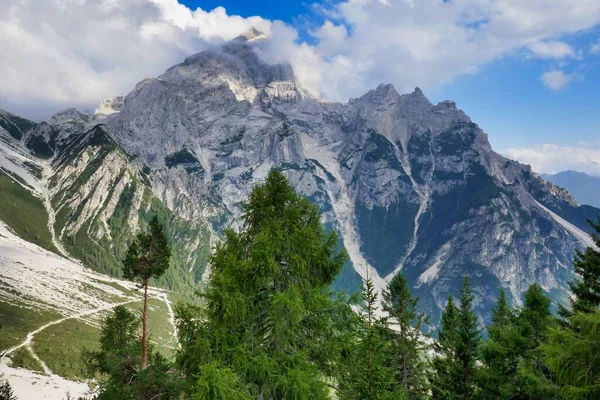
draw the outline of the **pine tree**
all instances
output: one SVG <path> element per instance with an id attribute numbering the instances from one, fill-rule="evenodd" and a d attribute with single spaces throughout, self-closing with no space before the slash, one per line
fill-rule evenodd
<path id="1" fill-rule="evenodd" d="M 125 258 L 123 261 L 123 270 L 125 278 L 133 281 L 139 281 L 144 290 L 142 315 L 141 360 L 141 364 L 142 370 L 148 366 L 148 288 L 150 278 L 157 278 L 164 274 L 169 266 L 171 251 L 165 234 L 163 225 L 158 221 L 158 217 L 154 216 L 150 222 L 149 226 L 150 228 L 149 232 L 140 232 L 129 247 Z"/>
<path id="2" fill-rule="evenodd" d="M 587 247 L 583 252 L 578 250 L 575 256 L 574 265 L 574 272 L 580 277 L 569 283 L 573 296 L 570 300 L 571 310 L 561 309 L 561 315 L 568 317 L 570 312 L 577 313 L 575 312 L 594 313 L 600 306 L 600 249 L 600 218 L 599 216 L 597 224 L 589 221 L 595 233 L 591 236 L 597 248 Z"/>
<path id="3" fill-rule="evenodd" d="M 210 276 L 202 307 L 179 307 L 177 312 L 180 342 L 183 347 L 176 358 L 180 369 L 190 381 L 190 397 L 206 394 L 206 381 L 202 384 L 194 379 L 210 366 L 221 371 L 231 371 L 249 394 L 265 399 L 324 399 L 329 396 L 330 386 L 328 378 L 341 358 L 336 342 L 345 330 L 351 310 L 348 304 L 334 301 L 330 286 L 346 260 L 346 252 L 338 250 L 338 239 L 334 232 L 324 233 L 318 207 L 294 192 L 287 179 L 279 171 L 271 171 L 264 184 L 256 185 L 243 208 L 243 229 L 239 233 L 230 229 L 226 231 L 224 241 L 217 245 L 210 261 Z"/>
<path id="4" fill-rule="evenodd" d="M 482 345 L 481 352 L 482 367 L 479 372 L 477 381 L 480 389 L 478 399 L 511 399 L 516 392 L 515 379 L 522 354 L 520 345 L 522 341 L 516 326 L 516 316 L 507 299 L 505 291 L 501 290 L 499 298 L 492 314 L 492 322 L 488 329 L 488 340 Z"/>
<path id="5" fill-rule="evenodd" d="M 417 311 L 419 298 L 413 298 L 408 287 L 406 279 L 402 273 L 398 273 L 391 281 L 387 290 L 383 292 L 383 310 L 388 313 L 394 328 L 390 330 L 392 351 L 394 358 L 392 364 L 396 370 L 396 380 L 409 399 L 423 399 L 427 397 L 429 390 L 429 384 L 427 378 L 427 366 L 424 353 L 429 347 L 425 341 L 421 330 L 422 326 L 428 323 L 427 317 Z"/>
<path id="6" fill-rule="evenodd" d="M 135 381 L 137 373 L 140 368 L 140 354 L 141 344 L 138 339 L 139 321 L 134 314 L 122 306 L 117 306 L 102 322 L 99 351 L 84 351 L 83 357 L 87 372 L 91 375 L 101 374 L 102 378 L 99 380 L 100 392 L 98 399 L 135 399 L 133 386 L 128 383 Z"/>
<path id="7" fill-rule="evenodd" d="M 457 394 L 459 399 L 469 400 L 473 398 L 475 390 L 476 363 L 478 359 L 480 340 L 480 332 L 478 326 L 477 319 L 473 311 L 473 306 L 474 296 L 472 292 L 468 278 L 464 277 L 459 299 L 460 305 L 458 319 L 458 330 L 456 350 L 456 357 L 460 373 L 460 378 L 457 383 Z"/>
<path id="8" fill-rule="evenodd" d="M 182 387 L 182 380 L 176 375 L 168 373 L 173 366 L 163 357 L 149 348 L 149 358 L 151 362 L 146 369 L 141 369 L 141 344 L 138 337 L 140 322 L 133 313 L 122 306 L 118 306 L 102 321 L 101 328 L 99 350 L 95 351 L 84 351 L 83 358 L 86 369 L 89 374 L 98 376 L 99 393 L 95 399 L 102 400 L 171 400 L 181 399 Z"/>
<path id="9" fill-rule="evenodd" d="M 445 400 L 456 399 L 458 389 L 456 384 L 459 378 L 459 371 L 457 359 L 457 353 L 459 317 L 459 311 L 455 304 L 452 296 L 449 296 L 448 301 L 442 315 L 440 325 L 438 331 L 438 340 L 435 347 L 438 355 L 434 358 L 433 363 L 434 374 L 432 378 L 432 398 L 436 400 Z"/>
<path id="10" fill-rule="evenodd" d="M 17 400 L 17 397 L 15 396 L 11 386 L 8 380 L 2 379 L 2 376 L 0 376 L 0 400 Z"/>

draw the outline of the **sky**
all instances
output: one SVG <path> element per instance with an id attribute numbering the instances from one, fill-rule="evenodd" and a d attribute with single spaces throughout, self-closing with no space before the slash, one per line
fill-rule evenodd
<path id="1" fill-rule="evenodd" d="M 265 57 L 269 62 L 290 62 L 301 84 L 320 97 L 341 102 L 358 96 L 382 83 L 392 83 L 400 93 L 411 92 L 417 85 L 433 103 L 448 99 L 454 100 L 488 135 L 493 148 L 502 154 L 532 165 L 535 171 L 549 173 L 572 169 L 600 175 L 600 0 L 322 0 L 318 1 L 232 0 L 0 0 L 0 108 L 37 120 L 72 106 L 90 112 L 105 98 L 128 93 L 144 76 L 157 76 L 189 55 L 219 45 L 254 27 L 268 34 Z"/>

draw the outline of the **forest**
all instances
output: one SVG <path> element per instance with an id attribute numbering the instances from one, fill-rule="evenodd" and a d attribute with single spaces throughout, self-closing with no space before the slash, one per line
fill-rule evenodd
<path id="1" fill-rule="evenodd" d="M 570 305 L 554 305 L 538 284 L 528 287 L 520 307 L 514 307 L 506 293 L 500 290 L 490 325 L 484 326 L 474 311 L 476 298 L 465 275 L 459 296 L 448 298 L 439 326 L 431 331 L 428 317 L 419 311 L 419 299 L 412 296 L 403 273 L 397 274 L 381 294 L 367 274 L 360 293 L 349 294 L 331 289 L 347 258 L 334 231 L 324 231 L 318 207 L 297 193 L 280 171 L 272 171 L 264 183 L 255 187 L 244 205 L 240 232 L 228 229 L 210 257 L 210 278 L 195 302 L 181 303 L 175 308 L 179 347 L 171 360 L 160 353 L 148 342 L 147 314 L 145 306 L 140 317 L 120 305 L 103 321 L 99 350 L 82 354 L 87 374 L 94 377 L 93 400 L 228 400 L 232 399 L 287 400 L 330 399 L 348 400 L 561 399 L 600 399 L 600 221 L 590 221 L 596 234 L 592 236 L 597 247 L 578 252 L 574 260 L 575 279 L 570 283 Z M 169 266 L 171 249 L 161 223 L 154 217 L 147 232 L 140 232 L 131 244 L 123 261 L 124 275 L 147 289 L 149 280 L 163 275 Z M 0 384 L 0 400 L 16 400 L 7 381 Z"/>

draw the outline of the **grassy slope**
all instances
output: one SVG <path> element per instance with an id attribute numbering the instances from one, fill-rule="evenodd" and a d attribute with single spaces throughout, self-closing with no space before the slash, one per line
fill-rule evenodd
<path id="1" fill-rule="evenodd" d="M 56 325 L 51 326 L 37 334 L 34 340 L 33 348 L 36 353 L 48 366 L 55 374 L 71 379 L 78 379 L 86 377 L 83 371 L 82 353 L 83 349 L 94 350 L 98 350 L 100 335 L 100 329 L 90 325 L 83 321 L 75 319 L 70 319 Z"/>
<path id="2" fill-rule="evenodd" d="M 61 318 L 59 314 L 47 311 L 37 310 L 33 310 L 5 302 L 0 299 L 0 352 L 21 343 L 26 339 L 27 333 L 51 321 Z"/>
<path id="3" fill-rule="evenodd" d="M 13 367 L 22 368 L 38 372 L 43 372 L 43 369 L 39 362 L 33 357 L 28 349 L 22 347 L 11 354 L 11 366 Z"/>
<path id="4" fill-rule="evenodd" d="M 31 194 L 31 193 L 5 174 L 0 171 L 0 215 L 0 219 L 4 222 L 19 236 L 28 241 L 38 245 L 50 251 L 58 252 L 52 243 L 51 234 L 47 228 L 48 220 L 48 215 L 42 201 Z"/>

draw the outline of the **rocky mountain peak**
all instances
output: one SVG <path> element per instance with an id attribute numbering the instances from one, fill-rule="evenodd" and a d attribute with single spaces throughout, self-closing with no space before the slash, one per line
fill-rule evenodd
<path id="1" fill-rule="evenodd" d="M 110 115 L 117 113 L 120 111 L 124 104 L 124 96 L 117 96 L 103 100 L 94 113 L 94 119 L 99 120 L 103 120 Z"/>
<path id="2" fill-rule="evenodd" d="M 253 27 L 249 30 L 243 33 L 234 39 L 234 41 L 249 42 L 264 39 L 268 36 L 263 32 Z"/>

